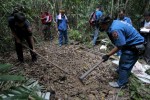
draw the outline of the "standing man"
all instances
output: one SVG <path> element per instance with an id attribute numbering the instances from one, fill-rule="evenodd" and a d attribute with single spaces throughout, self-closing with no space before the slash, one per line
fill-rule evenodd
<path id="1" fill-rule="evenodd" d="M 106 31 L 109 37 L 112 42 L 116 47 L 115 47 L 107 54 L 102 57 L 102 58 L 104 62 L 108 60 L 110 56 L 117 52 L 118 50 L 122 50 L 122 54 L 120 58 L 119 65 L 119 69 L 117 71 L 119 75 L 119 79 L 115 82 L 109 82 L 109 85 L 116 88 L 121 88 L 119 87 L 125 86 L 128 81 L 128 78 L 131 71 L 134 65 L 138 59 L 140 54 L 141 55 L 144 51 L 145 50 L 144 43 L 144 39 L 132 25 L 125 22 L 116 20 L 112 20 L 111 17 L 107 16 L 100 21 L 100 30 Z"/>
<path id="2" fill-rule="evenodd" d="M 93 23 L 94 21 L 94 33 L 92 43 L 94 47 L 95 45 L 99 34 L 99 30 L 98 25 L 99 27 L 98 22 L 100 18 L 101 18 L 103 14 L 101 10 L 101 6 L 97 6 L 96 9 L 96 11 L 92 14 L 95 14 L 91 16 L 95 18 L 92 19 L 94 19 Z"/>
<path id="3" fill-rule="evenodd" d="M 118 15 L 119 15 L 118 21 L 119 20 L 123 21 L 132 25 L 132 22 L 130 18 L 126 16 L 125 11 L 126 10 L 120 10 Z M 121 51 L 120 49 L 117 53 L 118 56 L 120 56 L 122 52 Z"/>
<path id="4" fill-rule="evenodd" d="M 119 16 L 118 20 L 121 20 L 128 23 L 132 25 L 132 22 L 130 18 L 126 16 L 125 11 L 126 10 L 120 10 L 119 12 Z"/>
<path id="5" fill-rule="evenodd" d="M 64 44 L 68 44 L 68 35 L 67 30 L 69 27 L 68 23 L 68 19 L 66 15 L 65 14 L 65 10 L 64 9 L 60 9 L 59 12 L 59 14 L 56 18 L 56 22 L 57 26 L 56 24 L 56 29 L 58 32 L 59 45 L 60 47 Z"/>
<path id="6" fill-rule="evenodd" d="M 31 58 L 32 56 L 32 60 L 34 63 L 37 59 L 37 56 L 35 52 L 33 51 L 35 51 L 34 46 L 34 41 L 32 35 L 31 27 L 30 27 L 29 23 L 25 17 L 26 16 L 22 13 L 14 13 L 14 16 L 9 17 L 8 19 L 8 23 L 11 30 L 13 37 L 14 35 L 16 49 L 18 60 L 22 63 L 24 62 L 23 53 L 22 43 L 21 42 L 25 39 L 29 46 L 29 48 L 33 50 L 30 50 Z"/>
<path id="7" fill-rule="evenodd" d="M 51 32 L 50 28 L 51 30 L 52 16 L 52 15 L 47 12 L 45 12 L 43 13 L 42 11 L 41 16 L 41 21 L 43 25 L 42 29 L 44 37 L 44 40 L 48 40 L 48 39 L 52 40 Z"/>
<path id="8" fill-rule="evenodd" d="M 144 56 L 143 56 L 145 61 L 146 61 L 147 64 L 150 64 L 150 12 L 148 11 L 144 13 L 144 19 L 140 24 L 140 28 L 144 28 L 149 30 L 149 32 L 144 32 L 140 31 L 141 35 L 145 38 L 146 46 L 146 48 Z"/>

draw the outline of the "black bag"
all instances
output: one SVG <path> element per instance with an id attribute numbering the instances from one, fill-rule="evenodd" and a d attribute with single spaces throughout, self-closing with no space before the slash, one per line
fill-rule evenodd
<path id="1" fill-rule="evenodd" d="M 144 54 L 145 52 L 145 46 L 143 42 L 142 44 L 138 44 L 130 46 L 125 46 L 121 49 L 124 50 L 129 50 L 134 52 L 138 55 L 140 56 Z"/>
<path id="2" fill-rule="evenodd" d="M 90 16 L 89 22 L 91 26 L 95 26 L 96 24 L 96 12 L 93 12 Z"/>
<path id="3" fill-rule="evenodd" d="M 138 54 L 139 56 L 140 54 L 140 56 L 144 54 L 145 50 L 145 48 L 144 44 L 137 44 L 139 45 L 135 45 L 135 48 Z"/>

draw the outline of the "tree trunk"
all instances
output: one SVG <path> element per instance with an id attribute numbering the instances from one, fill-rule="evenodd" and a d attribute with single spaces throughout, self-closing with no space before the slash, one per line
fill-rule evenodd
<path id="1" fill-rule="evenodd" d="M 127 6 L 129 0 L 126 0 L 125 5 L 125 10 Z"/>
<path id="2" fill-rule="evenodd" d="M 119 6 L 120 3 L 120 0 L 118 0 L 117 5 L 118 9 L 120 8 L 120 4 Z"/>
<path id="3" fill-rule="evenodd" d="M 146 11 L 150 9 L 149 7 L 150 5 L 150 0 L 144 0 L 144 5 L 142 11 L 141 9 L 141 14 L 142 14 Z"/>
<path id="4" fill-rule="evenodd" d="M 112 0 L 111 12 L 111 17 L 113 13 L 113 9 L 114 7 L 113 8 L 114 4 L 114 0 Z"/>
<path id="5" fill-rule="evenodd" d="M 129 0 L 126 0 L 124 9 L 126 10 L 126 14 L 127 13 L 129 12 L 125 9 L 127 9 L 127 5 Z"/>
<path id="6" fill-rule="evenodd" d="M 146 5 L 144 10 L 145 11 L 143 12 L 148 11 L 150 10 L 150 0 L 148 0 L 146 1 Z"/>

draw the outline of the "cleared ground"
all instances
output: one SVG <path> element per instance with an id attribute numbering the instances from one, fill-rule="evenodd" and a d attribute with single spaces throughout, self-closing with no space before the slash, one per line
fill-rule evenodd
<path id="1" fill-rule="evenodd" d="M 51 91 L 55 92 L 55 97 L 57 98 L 61 98 L 61 100 L 129 100 L 129 95 L 128 88 L 122 90 L 118 89 L 111 88 L 108 84 L 109 81 L 113 81 L 116 80 L 116 73 L 111 70 L 111 68 L 115 66 L 109 61 L 103 63 L 90 74 L 83 81 L 83 85 L 78 79 L 79 75 L 80 76 L 90 68 L 100 61 L 101 61 L 101 58 L 102 54 L 99 50 L 99 47 L 97 46 L 91 49 L 89 49 L 81 45 L 65 45 L 61 47 L 60 47 L 56 44 L 53 42 L 51 43 L 47 41 L 48 42 L 43 42 L 40 44 L 36 45 L 36 50 L 40 55 L 39 57 L 38 55 L 38 60 L 36 63 L 32 63 L 31 60 L 30 53 L 29 55 L 29 50 L 25 50 L 24 52 L 25 64 L 18 64 L 16 60 L 16 56 L 15 52 L 8 53 L 4 54 L 0 57 L 0 61 L 3 62 L 8 62 L 12 64 L 14 64 L 14 73 L 18 72 L 30 78 L 33 78 L 39 81 L 39 83 L 45 87 L 45 91 Z M 57 68 L 58 66 L 69 73 L 69 75 L 64 73 L 64 72 Z M 41 58 L 44 57 L 45 59 Z"/>

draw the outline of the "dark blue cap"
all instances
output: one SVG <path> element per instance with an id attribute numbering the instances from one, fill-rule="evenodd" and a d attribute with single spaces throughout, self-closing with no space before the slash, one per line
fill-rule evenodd
<path id="1" fill-rule="evenodd" d="M 102 16 L 100 20 L 99 21 L 100 24 L 104 24 L 108 23 L 112 21 L 112 17 L 109 15 L 105 16 Z"/>

